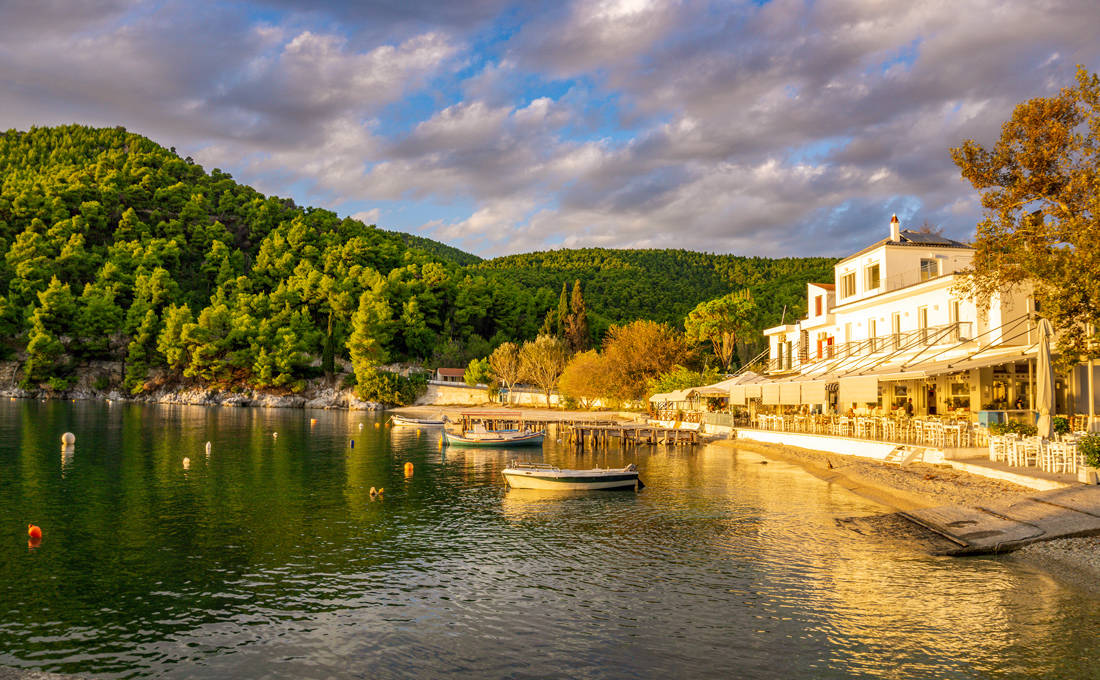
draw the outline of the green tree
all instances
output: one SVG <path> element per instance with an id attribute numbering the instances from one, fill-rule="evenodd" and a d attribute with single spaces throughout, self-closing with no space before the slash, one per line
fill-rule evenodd
<path id="1" fill-rule="evenodd" d="M 735 354 L 738 337 L 751 331 L 756 316 L 757 308 L 749 290 L 744 290 L 702 303 L 694 308 L 685 320 L 686 339 L 691 342 L 702 343 L 709 342 L 723 369 L 728 371 Z"/>
<path id="2" fill-rule="evenodd" d="M 35 314 L 30 329 L 26 351 L 26 359 L 23 369 L 23 377 L 19 385 L 25 389 L 32 389 L 36 386 L 57 376 L 62 366 L 62 359 L 64 348 L 58 338 L 48 330 L 41 319 Z"/>
<path id="3" fill-rule="evenodd" d="M 976 253 L 963 289 L 985 300 L 999 291 L 1023 286 L 1031 288 L 1043 314 L 1059 330 L 1058 343 L 1063 357 L 1079 356 L 1090 349 L 1089 329 L 1100 326 L 1100 174 L 1100 78 L 1079 65 L 1074 86 L 1063 89 L 1058 96 L 1031 99 L 1018 105 L 991 150 L 970 139 L 950 151 L 953 160 L 981 195 L 985 216 L 977 226 Z"/>
<path id="4" fill-rule="evenodd" d="M 475 359 L 470 360 L 464 374 L 464 380 L 466 384 L 470 386 L 485 385 L 492 385 L 493 381 L 493 374 L 490 367 L 488 359 Z"/>
<path id="5" fill-rule="evenodd" d="M 581 287 L 581 283 L 578 278 L 573 285 L 569 312 L 565 325 L 565 336 L 571 352 L 581 352 L 587 348 L 589 331 L 587 311 Z"/>
<path id="6" fill-rule="evenodd" d="M 182 375 L 189 362 L 189 349 L 185 339 L 185 332 L 194 322 L 191 310 L 187 304 L 179 306 L 172 304 L 166 310 L 164 314 L 164 325 L 157 338 L 157 350 L 163 358 L 168 368 L 179 376 Z"/>
<path id="7" fill-rule="evenodd" d="M 104 358 L 109 355 L 111 337 L 119 332 L 122 326 L 123 314 L 122 310 L 115 302 L 115 294 L 112 289 L 90 283 L 86 283 L 79 301 L 75 336 L 79 338 L 79 354 L 87 357 Z"/>
<path id="8" fill-rule="evenodd" d="M 389 359 L 384 346 L 389 338 L 388 324 L 392 315 L 392 311 L 385 299 L 376 291 L 364 291 L 360 297 L 358 308 L 352 319 L 352 330 L 347 345 L 357 382 L 361 384 L 373 375 L 377 367 Z"/>
<path id="9" fill-rule="evenodd" d="M 159 319 L 156 312 L 151 309 L 145 315 L 128 345 L 124 373 L 124 387 L 132 393 L 137 394 L 144 390 L 145 384 L 151 367 L 158 363 L 158 357 L 156 353 L 157 336 L 159 331 Z"/>

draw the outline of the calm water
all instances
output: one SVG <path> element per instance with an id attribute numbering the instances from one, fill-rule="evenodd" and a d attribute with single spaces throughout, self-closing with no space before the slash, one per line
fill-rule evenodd
<path id="1" fill-rule="evenodd" d="M 346 413 L 26 402 L 0 403 L 0 664 L 104 676 L 346 678 L 473 676 L 840 678 L 1094 677 L 1100 601 L 1004 559 L 932 558 L 870 540 L 836 526 L 834 518 L 880 512 L 884 509 L 784 464 L 720 448 L 599 454 L 600 465 L 637 461 L 648 487 L 641 492 L 564 495 L 506 489 L 498 472 L 514 454 L 439 449 L 437 435 L 375 427 L 378 417 Z M 572 467 L 593 465 L 550 443 L 543 453 L 519 453 Z M 32 550 L 24 534 L 29 521 L 44 527 L 44 541 Z M 58 441 L 64 430 L 78 434 L 75 454 L 63 457 Z M 385 487 L 385 500 L 371 501 L 369 487 Z M 416 465 L 412 478 L 402 473 L 406 460 Z"/>

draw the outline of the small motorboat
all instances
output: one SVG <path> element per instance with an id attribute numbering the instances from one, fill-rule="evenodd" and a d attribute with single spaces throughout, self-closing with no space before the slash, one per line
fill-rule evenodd
<path id="1" fill-rule="evenodd" d="M 514 461 L 501 472 L 505 480 L 512 488 L 554 490 L 585 490 L 640 489 L 645 486 L 640 479 L 637 467 L 633 463 L 618 469 L 603 469 L 599 468 L 587 470 L 561 469 L 550 464 L 540 463 L 522 463 Z"/>
<path id="2" fill-rule="evenodd" d="M 438 427 L 444 427 L 448 421 L 447 417 L 444 415 L 439 419 L 415 418 L 393 414 L 390 419 L 394 426 Z"/>
<path id="3" fill-rule="evenodd" d="M 545 437 L 545 433 L 541 431 L 536 432 L 513 430 L 487 430 L 481 427 L 477 427 L 460 434 L 443 431 L 444 442 L 450 446 L 473 447 L 541 446 Z"/>

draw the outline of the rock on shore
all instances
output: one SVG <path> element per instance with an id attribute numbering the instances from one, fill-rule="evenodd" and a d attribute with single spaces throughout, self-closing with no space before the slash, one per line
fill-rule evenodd
<path id="1" fill-rule="evenodd" d="M 0 397 L 40 399 L 48 398 L 57 399 L 126 401 L 139 403 L 181 404 L 210 406 L 337 409 L 363 411 L 383 410 L 383 404 L 358 399 L 351 388 L 342 389 L 334 387 L 324 379 L 309 381 L 301 392 L 295 394 L 247 389 L 226 390 L 205 388 L 193 385 L 179 385 L 167 384 L 152 391 L 136 396 L 128 394 L 118 387 L 122 373 L 121 364 L 110 362 L 94 362 L 78 371 L 76 381 L 70 389 L 61 391 L 45 390 L 25 390 L 15 386 L 13 370 L 4 370 L 16 362 L 0 362 Z M 4 373 L 10 374 L 8 380 L 4 380 Z"/>

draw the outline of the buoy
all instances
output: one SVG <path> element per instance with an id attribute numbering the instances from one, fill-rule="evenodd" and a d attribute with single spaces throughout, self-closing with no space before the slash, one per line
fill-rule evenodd
<path id="1" fill-rule="evenodd" d="M 377 493 L 380 497 L 383 494 L 384 490 L 384 488 L 379 488 Z"/>
<path id="2" fill-rule="evenodd" d="M 33 540 L 40 540 L 42 537 L 42 530 L 37 525 L 29 524 L 28 527 L 28 537 Z"/>
<path id="3" fill-rule="evenodd" d="M 317 419 L 315 418 L 311 418 L 310 421 L 310 425 L 312 426 L 316 425 L 317 421 Z"/>
<path id="4" fill-rule="evenodd" d="M 407 477 L 413 475 L 414 467 L 411 462 L 406 462 L 404 465 L 404 473 Z"/>
<path id="5" fill-rule="evenodd" d="M 361 430 L 363 429 L 363 423 L 359 423 L 358 425 L 358 429 Z"/>
<path id="6" fill-rule="evenodd" d="M 188 457 L 184 457 L 182 461 L 182 465 L 185 470 L 188 470 L 190 465 L 190 460 Z"/>
<path id="7" fill-rule="evenodd" d="M 206 456 L 210 456 L 212 448 L 212 445 L 210 441 L 207 441 L 205 445 L 205 452 Z"/>
<path id="8" fill-rule="evenodd" d="M 277 438 L 278 436 L 278 432 L 273 432 L 272 436 L 274 437 L 272 438 Z"/>
<path id="9" fill-rule="evenodd" d="M 372 486 L 369 491 L 369 496 L 373 497 L 377 495 L 377 491 L 375 487 Z"/>
<path id="10" fill-rule="evenodd" d="M 374 424 L 375 428 L 380 428 L 380 423 L 375 422 L 377 423 Z"/>
<path id="11" fill-rule="evenodd" d="M 355 442 L 352 438 L 352 440 L 350 440 L 350 447 L 353 448 L 355 447 Z"/>
<path id="12" fill-rule="evenodd" d="M 75 444 L 75 435 L 70 432 L 65 432 L 61 437 L 61 441 L 63 445 L 69 446 Z"/>

